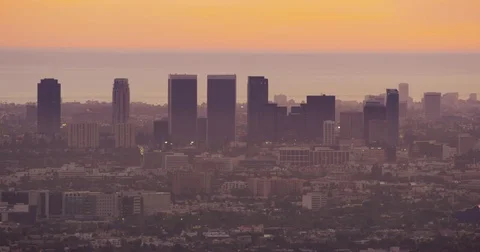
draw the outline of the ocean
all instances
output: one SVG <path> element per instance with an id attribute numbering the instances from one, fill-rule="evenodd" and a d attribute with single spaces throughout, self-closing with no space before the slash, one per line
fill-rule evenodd
<path id="1" fill-rule="evenodd" d="M 305 95 L 332 94 L 343 100 L 363 100 L 365 95 L 382 93 L 387 88 L 396 88 L 400 82 L 410 83 L 410 95 L 417 100 L 421 99 L 424 92 L 434 91 L 441 92 L 459 92 L 461 98 L 466 98 L 469 93 L 480 92 L 480 54 L 426 53 L 415 54 L 383 53 L 248 53 L 141 52 L 74 51 L 32 50 L 1 50 L 0 55 L 0 102 L 24 103 L 36 100 L 36 84 L 43 78 L 57 78 L 62 85 L 62 101 L 84 101 L 91 100 L 110 101 L 114 78 L 129 78 L 132 101 L 156 104 L 164 104 L 167 100 L 168 73 L 185 73 L 198 75 L 198 97 L 199 103 L 206 101 L 206 75 L 211 74 L 237 74 L 237 100 L 241 102 L 246 100 L 247 75 L 265 75 L 269 80 L 270 97 L 276 94 L 286 94 L 289 98 L 298 101 L 305 100 Z"/>

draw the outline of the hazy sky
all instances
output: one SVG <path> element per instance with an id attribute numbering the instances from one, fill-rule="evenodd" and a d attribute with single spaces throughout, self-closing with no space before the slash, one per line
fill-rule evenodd
<path id="1" fill-rule="evenodd" d="M 480 51 L 480 0 L 474 0 L 0 0 L 0 47 L 51 48 L 86 48 L 184 50 L 243 50 L 336 51 Z"/>

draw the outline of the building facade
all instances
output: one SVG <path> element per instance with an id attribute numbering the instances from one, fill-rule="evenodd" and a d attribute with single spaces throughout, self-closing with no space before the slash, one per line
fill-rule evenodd
<path id="1" fill-rule="evenodd" d="M 100 144 L 99 137 L 100 139 L 99 128 L 98 123 L 74 123 L 68 125 L 68 147 L 70 148 L 93 149 L 98 148 Z"/>
<path id="2" fill-rule="evenodd" d="M 168 99 L 169 135 L 174 146 L 186 146 L 195 143 L 196 138 L 197 118 L 197 75 L 186 75 L 170 74 L 168 82 Z"/>
<path id="3" fill-rule="evenodd" d="M 112 96 L 112 125 L 128 123 L 130 115 L 130 92 L 128 79 L 124 78 L 118 78 L 114 80 Z"/>
<path id="4" fill-rule="evenodd" d="M 55 79 L 42 79 L 37 86 L 37 128 L 38 132 L 42 134 L 53 135 L 59 133 L 61 125 L 61 84 Z"/>

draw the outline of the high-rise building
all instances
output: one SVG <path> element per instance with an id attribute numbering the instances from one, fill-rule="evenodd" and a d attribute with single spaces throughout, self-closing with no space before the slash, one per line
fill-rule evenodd
<path id="1" fill-rule="evenodd" d="M 335 121 L 329 121 L 329 120 L 323 122 L 323 144 L 329 146 L 335 145 L 336 144 L 335 129 Z"/>
<path id="2" fill-rule="evenodd" d="M 387 89 L 386 92 L 387 95 L 386 100 L 386 111 L 387 131 L 387 135 L 388 135 L 386 144 L 391 148 L 395 148 L 398 144 L 399 132 L 399 94 L 398 90 L 394 89 Z"/>
<path id="3" fill-rule="evenodd" d="M 409 99 L 409 84 L 407 83 L 400 83 L 398 87 L 399 97 L 399 101 L 402 102 L 407 102 Z"/>
<path id="4" fill-rule="evenodd" d="M 262 141 L 260 121 L 263 108 L 265 104 L 268 104 L 268 87 L 269 89 L 268 79 L 262 76 L 248 76 L 247 93 L 247 120 L 248 142 L 251 143 L 257 143 Z"/>
<path id="5" fill-rule="evenodd" d="M 470 92 L 468 101 L 472 102 L 476 102 L 477 100 L 477 93 L 471 93 Z"/>
<path id="6" fill-rule="evenodd" d="M 276 111 L 276 139 L 274 139 L 278 142 L 282 142 L 287 139 L 286 138 L 287 127 L 288 119 L 288 108 L 283 106 L 277 106 Z"/>
<path id="7" fill-rule="evenodd" d="M 115 124 L 114 126 L 115 148 L 132 148 L 136 147 L 136 133 L 135 126 L 132 124 L 127 123 L 125 124 Z"/>
<path id="8" fill-rule="evenodd" d="M 157 148 L 162 148 L 167 144 L 169 144 L 169 138 L 168 119 L 161 119 L 163 120 L 158 120 L 154 121 L 154 127 L 153 125 L 154 135 L 154 143 Z"/>
<path id="9" fill-rule="evenodd" d="M 235 141 L 236 127 L 235 123 L 236 111 L 236 75 L 209 75 L 207 78 L 207 116 L 208 120 L 207 127 L 207 144 L 209 149 L 216 150 L 220 149 L 229 143 L 234 142 Z"/>
<path id="10" fill-rule="evenodd" d="M 319 142 L 323 141 L 323 121 L 335 121 L 335 96 L 319 95 L 321 96 L 307 96 L 307 103 L 305 108 L 306 116 L 305 120 L 306 124 L 306 132 L 308 139 Z"/>
<path id="11" fill-rule="evenodd" d="M 38 83 L 37 90 L 37 124 L 38 132 L 44 134 L 53 135 L 59 132 L 61 124 L 61 84 L 55 79 L 43 79 Z"/>
<path id="12" fill-rule="evenodd" d="M 428 93 L 424 93 L 423 103 L 424 107 L 425 117 L 432 120 L 437 119 L 441 117 L 441 102 L 442 96 L 441 98 L 441 93 L 435 92 L 426 92 Z"/>
<path id="13" fill-rule="evenodd" d="M 369 136 L 371 131 L 370 128 L 370 121 L 373 120 L 386 120 L 386 108 L 382 103 L 375 101 L 366 101 L 364 105 L 364 121 L 363 119 L 364 125 L 364 137 L 367 143 L 369 142 L 370 138 Z"/>
<path id="14" fill-rule="evenodd" d="M 169 131 L 171 140 L 174 146 L 184 146 L 189 145 L 195 142 L 196 135 L 197 115 L 197 75 L 186 75 L 170 74 L 168 82 L 168 99 L 169 121 Z"/>
<path id="15" fill-rule="evenodd" d="M 100 140 L 99 128 L 98 124 L 94 123 L 74 123 L 68 125 L 68 148 L 98 148 L 100 144 L 99 138 Z"/>
<path id="16" fill-rule="evenodd" d="M 364 135 L 364 126 L 363 122 L 364 118 L 363 112 L 349 111 L 345 112 L 340 112 L 340 138 L 349 140 L 352 139 L 362 139 Z"/>
<path id="17" fill-rule="evenodd" d="M 286 106 L 288 103 L 287 96 L 283 94 L 278 94 L 280 95 L 274 95 L 274 103 L 278 104 L 280 106 Z"/>
<path id="18" fill-rule="evenodd" d="M 112 97 L 112 124 L 115 125 L 115 124 L 128 123 L 129 118 L 130 114 L 130 91 L 129 86 L 128 79 L 124 78 L 118 78 L 114 80 L 113 90 Z"/>
<path id="19" fill-rule="evenodd" d="M 374 119 L 373 120 L 369 120 L 368 130 L 369 128 L 367 143 L 368 141 L 369 146 L 380 147 L 385 147 L 386 143 L 388 140 L 388 123 L 386 120 Z"/>
<path id="20" fill-rule="evenodd" d="M 264 142 L 276 142 L 277 138 L 277 112 L 278 114 L 277 104 L 273 103 L 268 103 L 270 104 L 264 104 L 261 112 L 260 123 L 261 134 L 260 139 Z"/>

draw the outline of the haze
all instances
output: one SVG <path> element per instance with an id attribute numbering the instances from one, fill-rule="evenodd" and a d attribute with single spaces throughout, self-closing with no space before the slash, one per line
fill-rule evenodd
<path id="1" fill-rule="evenodd" d="M 136 0 L 33 0 L 11 1 L 2 0 L 0 4 L 0 48 L 86 48 L 105 49 L 223 51 L 381 51 L 405 52 L 444 51 L 480 51 L 480 33 L 477 28 L 480 21 L 480 2 L 476 0 L 365 0 L 360 1 L 342 0 L 329 1 L 307 0 L 287 1 L 221 0 Z"/>

